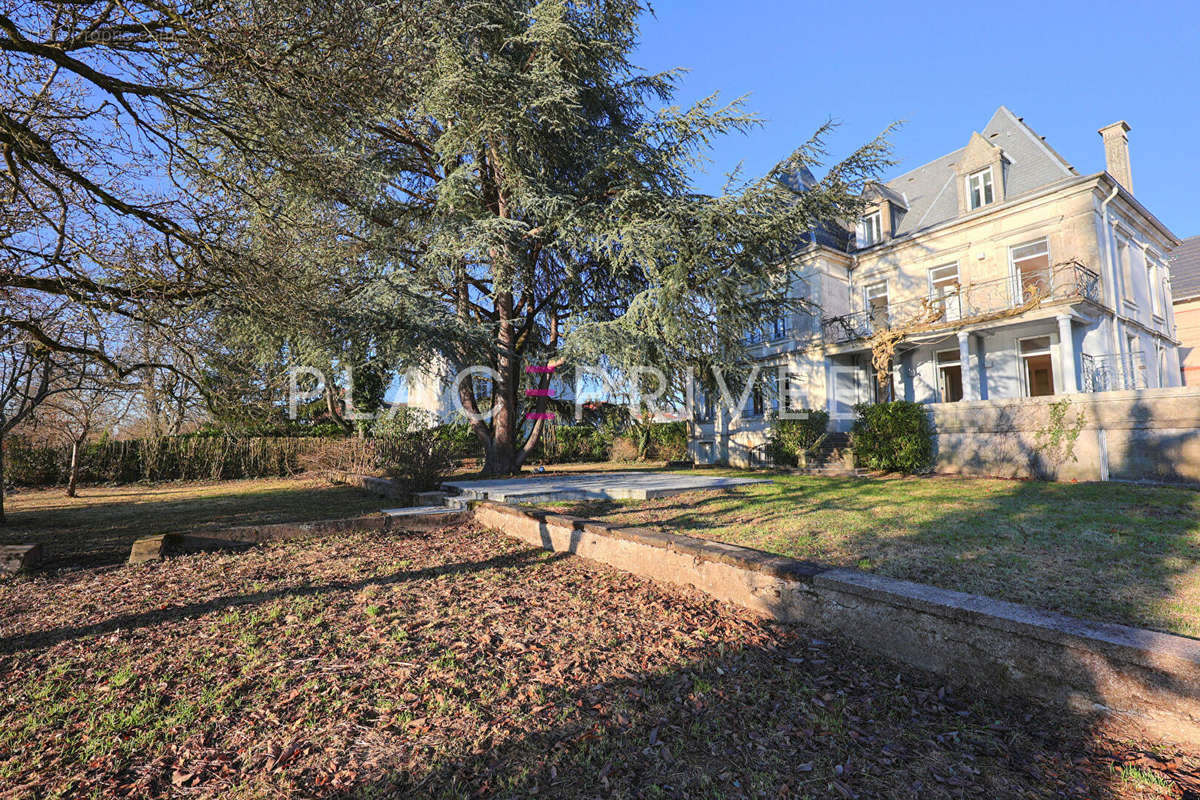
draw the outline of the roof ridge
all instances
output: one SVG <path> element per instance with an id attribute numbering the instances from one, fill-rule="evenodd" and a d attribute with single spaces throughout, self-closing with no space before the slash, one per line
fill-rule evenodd
<path id="1" fill-rule="evenodd" d="M 1006 113 L 1031 139 L 1036 145 L 1042 148 L 1056 161 L 1063 167 L 1068 175 L 1078 175 L 1078 171 L 1041 136 L 1028 124 L 1024 121 L 1024 117 L 1019 117 L 1012 111 L 1002 104 L 993 115 L 992 120 L 1001 112 Z"/>

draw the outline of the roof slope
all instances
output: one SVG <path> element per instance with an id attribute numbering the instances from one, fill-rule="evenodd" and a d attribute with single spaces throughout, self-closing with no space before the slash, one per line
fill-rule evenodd
<path id="1" fill-rule="evenodd" d="M 1070 164 L 1051 148 L 1032 129 L 1002 105 L 993 115 L 981 133 L 984 139 L 1001 148 L 1006 159 L 1006 199 L 1011 199 L 1078 174 Z M 886 187 L 904 197 L 909 209 L 899 221 L 895 235 L 902 236 L 954 218 L 958 215 L 958 197 L 954 182 L 956 175 L 954 166 L 967 148 L 963 147 L 887 182 Z"/>
<path id="2" fill-rule="evenodd" d="M 1170 252 L 1170 267 L 1173 297 L 1177 301 L 1200 297 L 1200 236 L 1194 236 L 1184 240 Z"/>

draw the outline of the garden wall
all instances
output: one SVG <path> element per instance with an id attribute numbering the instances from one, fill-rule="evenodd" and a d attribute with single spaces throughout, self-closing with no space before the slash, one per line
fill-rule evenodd
<path id="1" fill-rule="evenodd" d="M 797 622 L 839 634 L 880 655 L 942 675 L 953 682 L 988 691 L 1010 692 L 1042 698 L 1088 716 L 1107 717 L 1133 724 L 1156 737 L 1200 747 L 1200 641 L 1117 625 L 1091 623 L 1010 603 L 846 569 L 831 568 L 716 542 L 634 528 L 615 528 L 596 522 L 482 501 L 474 506 L 475 521 L 538 547 L 581 555 L 648 578 L 689 586 L 785 622 Z"/>
<path id="2" fill-rule="evenodd" d="M 934 430 L 934 467 L 937 472 L 1008 477 L 1038 477 L 1039 459 L 1045 468 L 1045 476 L 1064 480 L 1109 480 L 1150 481 L 1200 485 L 1200 387 L 1171 388 L 937 404 L 929 406 Z M 1039 453 L 1038 433 L 1044 442 L 1050 427 L 1052 403 L 1070 400 L 1065 421 L 1070 427 L 1082 412 L 1083 424 L 1074 447 L 1075 460 L 1049 464 Z"/>

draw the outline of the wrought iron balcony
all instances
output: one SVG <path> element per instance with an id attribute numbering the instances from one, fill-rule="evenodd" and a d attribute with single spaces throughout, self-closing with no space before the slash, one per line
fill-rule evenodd
<path id="1" fill-rule="evenodd" d="M 867 338 L 884 330 L 908 329 L 914 332 L 951 328 L 970 322 L 980 322 L 1019 310 L 1031 309 L 1044 302 L 1083 299 L 1101 303 L 1099 275 L 1075 260 L 1039 270 L 1026 270 L 1015 276 L 968 284 L 955 284 L 943 288 L 939 294 L 911 298 L 895 303 L 823 319 L 822 326 L 826 344 L 839 344 Z"/>
<path id="2" fill-rule="evenodd" d="M 1146 368 L 1142 352 L 1138 350 L 1123 354 L 1116 354 L 1100 356 L 1081 354 L 1083 388 L 1084 392 L 1097 392 L 1142 389 L 1147 387 Z"/>

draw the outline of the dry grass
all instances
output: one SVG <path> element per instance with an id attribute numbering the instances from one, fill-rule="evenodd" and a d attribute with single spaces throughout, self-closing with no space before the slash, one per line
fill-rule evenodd
<path id="1" fill-rule="evenodd" d="M 466 527 L 417 536 L 362 534 L 274 545 L 238 555 L 206 554 L 135 567 L 17 577 L 0 589 L 0 798 L 70 797 L 355 798 L 412 797 L 824 798 L 1181 797 L 1200 786 L 1196 760 L 1171 749 L 1114 740 L 1080 720 L 1031 705 L 955 693 L 926 677 L 799 628 L 769 623 L 690 591 L 668 588 L 570 556 L 554 556 L 486 531 Z"/>
<path id="2" fill-rule="evenodd" d="M 81 488 L 77 498 L 68 498 L 62 489 L 24 490 L 6 497 L 7 525 L 0 528 L 0 543 L 42 543 L 47 553 L 47 566 L 95 566 L 125 562 L 134 539 L 157 533 L 221 528 L 276 522 L 304 521 L 352 516 L 385 507 L 387 501 L 350 487 L 332 485 L 316 476 L 211 482 L 176 482 L 163 484 Z"/>
<path id="3" fill-rule="evenodd" d="M 553 504 L 570 513 L 691 534 L 787 555 L 1010 600 L 1077 616 L 1154 628 L 1200 638 L 1200 493 L 1193 490 L 1113 484 L 1072 484 L 936 477 L 867 479 L 774 475 L 772 484 L 746 487 L 731 493 L 697 493 L 652 501 Z"/>

